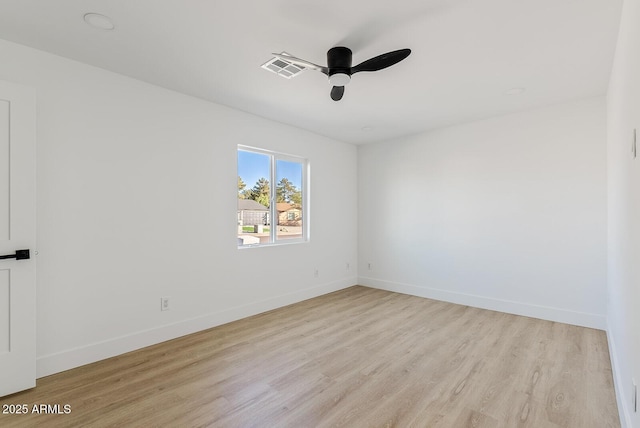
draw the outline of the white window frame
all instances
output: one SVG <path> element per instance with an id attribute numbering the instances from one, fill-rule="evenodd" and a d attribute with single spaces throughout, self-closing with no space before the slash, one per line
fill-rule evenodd
<path id="1" fill-rule="evenodd" d="M 238 145 L 236 153 L 242 151 L 257 153 L 269 156 L 270 162 L 269 180 L 270 194 L 270 205 L 269 209 L 270 225 L 270 242 L 245 245 L 238 245 L 238 249 L 262 247 L 293 244 L 308 242 L 310 235 L 310 187 L 309 183 L 310 167 L 308 159 L 298 156 L 255 147 L 243 145 Z M 302 237 L 281 239 L 277 239 L 277 223 L 279 220 L 276 203 L 276 165 L 279 160 L 294 162 L 302 164 L 302 181 L 301 185 L 302 197 Z M 237 176 L 239 173 L 238 168 L 236 168 Z"/>

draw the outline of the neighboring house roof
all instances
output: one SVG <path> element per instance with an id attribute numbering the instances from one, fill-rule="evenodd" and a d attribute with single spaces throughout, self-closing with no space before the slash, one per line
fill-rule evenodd
<path id="1" fill-rule="evenodd" d="M 268 208 L 254 200 L 248 199 L 238 199 L 238 210 L 241 211 L 268 211 Z"/>
<path id="2" fill-rule="evenodd" d="M 297 207 L 292 204 L 284 202 L 278 202 L 280 203 L 276 203 L 276 210 L 279 212 L 283 212 L 288 211 L 292 209 L 297 209 Z"/>

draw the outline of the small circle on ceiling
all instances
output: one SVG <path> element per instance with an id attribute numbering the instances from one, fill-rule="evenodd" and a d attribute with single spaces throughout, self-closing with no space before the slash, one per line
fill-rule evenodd
<path id="1" fill-rule="evenodd" d="M 104 15 L 96 13 L 88 13 L 84 15 L 84 21 L 89 25 L 95 28 L 103 30 L 109 30 L 107 31 L 114 30 L 115 26 L 110 18 Z"/>

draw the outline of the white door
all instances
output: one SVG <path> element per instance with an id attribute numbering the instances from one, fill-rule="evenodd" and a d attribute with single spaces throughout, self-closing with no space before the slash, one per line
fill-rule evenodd
<path id="1" fill-rule="evenodd" d="M 0 258 L 0 397 L 35 386 L 36 315 L 35 270 L 35 183 L 35 91 L 30 88 L 6 82 L 0 81 L 0 256 L 12 256 L 18 250 L 30 250 L 30 259 Z"/>

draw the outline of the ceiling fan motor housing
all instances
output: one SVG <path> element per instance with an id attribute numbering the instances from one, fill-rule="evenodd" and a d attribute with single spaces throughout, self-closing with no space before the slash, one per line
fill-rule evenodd
<path id="1" fill-rule="evenodd" d="M 352 59 L 352 52 L 349 48 L 343 47 L 332 47 L 327 53 L 327 62 L 329 71 L 328 74 L 330 83 L 334 86 L 343 86 L 350 82 Z"/>

